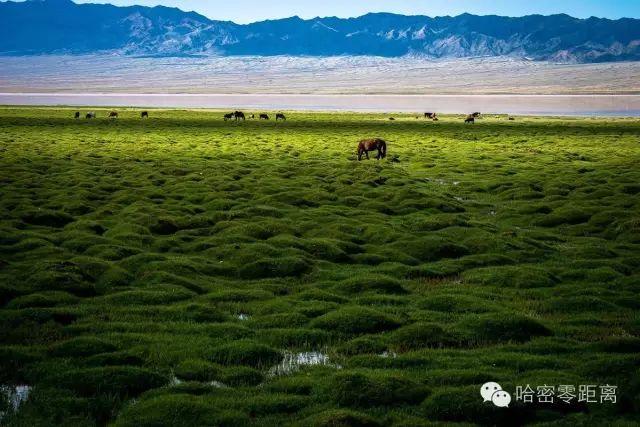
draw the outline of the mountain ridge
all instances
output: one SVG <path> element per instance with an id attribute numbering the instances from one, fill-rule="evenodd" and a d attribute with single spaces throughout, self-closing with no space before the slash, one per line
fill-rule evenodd
<path id="1" fill-rule="evenodd" d="M 384 12 L 370 13 L 354 18 L 322 17 L 303 19 L 297 16 L 243 24 L 211 19 L 201 14 L 164 6 L 132 6 L 120 7 L 108 4 L 77 4 L 70 0 L 30 0 L 26 2 L 0 2 L 0 55 L 26 55 L 60 53 L 82 54 L 104 52 L 126 55 L 165 56 L 190 55 L 249 55 L 268 56 L 279 55 L 302 56 L 368 55 L 385 57 L 418 56 L 437 59 L 488 56 L 509 56 L 558 62 L 610 62 L 640 59 L 640 19 L 624 18 L 615 20 L 593 17 L 582 20 L 565 14 L 510 17 L 494 15 L 479 16 L 466 13 L 456 16 L 429 17 L 422 15 L 404 15 Z"/>

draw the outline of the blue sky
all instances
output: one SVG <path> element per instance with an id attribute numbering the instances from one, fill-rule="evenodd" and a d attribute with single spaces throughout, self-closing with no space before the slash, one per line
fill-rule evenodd
<path id="1" fill-rule="evenodd" d="M 511 16 L 519 16 L 536 13 L 545 15 L 557 13 L 566 13 L 573 16 L 583 18 L 594 16 L 611 18 L 628 17 L 640 18 L 640 0 L 461 0 L 304 0 L 118 0 L 74 0 L 79 3 L 110 3 L 120 5 L 138 4 L 151 6 L 159 4 L 178 7 L 184 10 L 194 10 L 213 19 L 231 20 L 240 23 L 246 23 L 266 19 L 287 17 L 297 15 L 306 18 L 318 16 L 331 16 L 350 17 L 380 11 L 408 14 L 422 14 L 431 16 L 456 15 L 466 12 L 483 15 L 492 14 Z"/>

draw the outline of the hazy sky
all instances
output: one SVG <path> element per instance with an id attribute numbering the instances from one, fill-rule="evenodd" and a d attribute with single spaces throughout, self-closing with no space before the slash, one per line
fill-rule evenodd
<path id="1" fill-rule="evenodd" d="M 120 5 L 138 4 L 151 6 L 160 4 L 177 7 L 184 10 L 194 10 L 212 19 L 229 20 L 239 23 L 246 23 L 266 19 L 287 17 L 295 15 L 305 18 L 320 16 L 354 17 L 367 13 L 380 11 L 434 16 L 455 15 L 466 12 L 483 15 L 490 14 L 513 16 L 520 16 L 534 13 L 547 15 L 557 13 L 566 13 L 573 16 L 583 18 L 594 16 L 611 18 L 628 17 L 640 18 L 640 0 L 461 0 L 290 0 L 284 1 L 272 0 L 106 0 L 76 0 L 77 3 L 110 3 Z"/>

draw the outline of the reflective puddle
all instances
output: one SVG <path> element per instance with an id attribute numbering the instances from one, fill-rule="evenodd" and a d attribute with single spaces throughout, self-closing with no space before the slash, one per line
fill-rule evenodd
<path id="1" fill-rule="evenodd" d="M 269 369 L 268 376 L 274 376 L 287 375 L 298 371 L 305 366 L 329 366 L 337 369 L 341 369 L 341 366 L 330 362 L 329 358 L 326 354 L 315 351 L 310 352 L 304 352 L 296 353 L 286 352 L 282 361 L 278 364 Z"/>
<path id="2" fill-rule="evenodd" d="M 26 385 L 11 386 L 3 385 L 0 388 L 0 394 L 7 405 L 7 407 L 1 409 L 7 409 L 7 411 L 0 410 L 0 422 L 7 414 L 7 412 L 17 412 L 21 405 L 27 400 L 32 389 L 32 386 Z"/>

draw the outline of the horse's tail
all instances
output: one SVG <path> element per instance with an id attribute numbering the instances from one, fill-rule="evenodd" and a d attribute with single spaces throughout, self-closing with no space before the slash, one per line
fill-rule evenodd
<path id="1" fill-rule="evenodd" d="M 386 143 L 384 140 L 381 140 L 380 144 L 381 148 L 381 157 L 384 158 L 386 157 L 387 148 Z"/>

